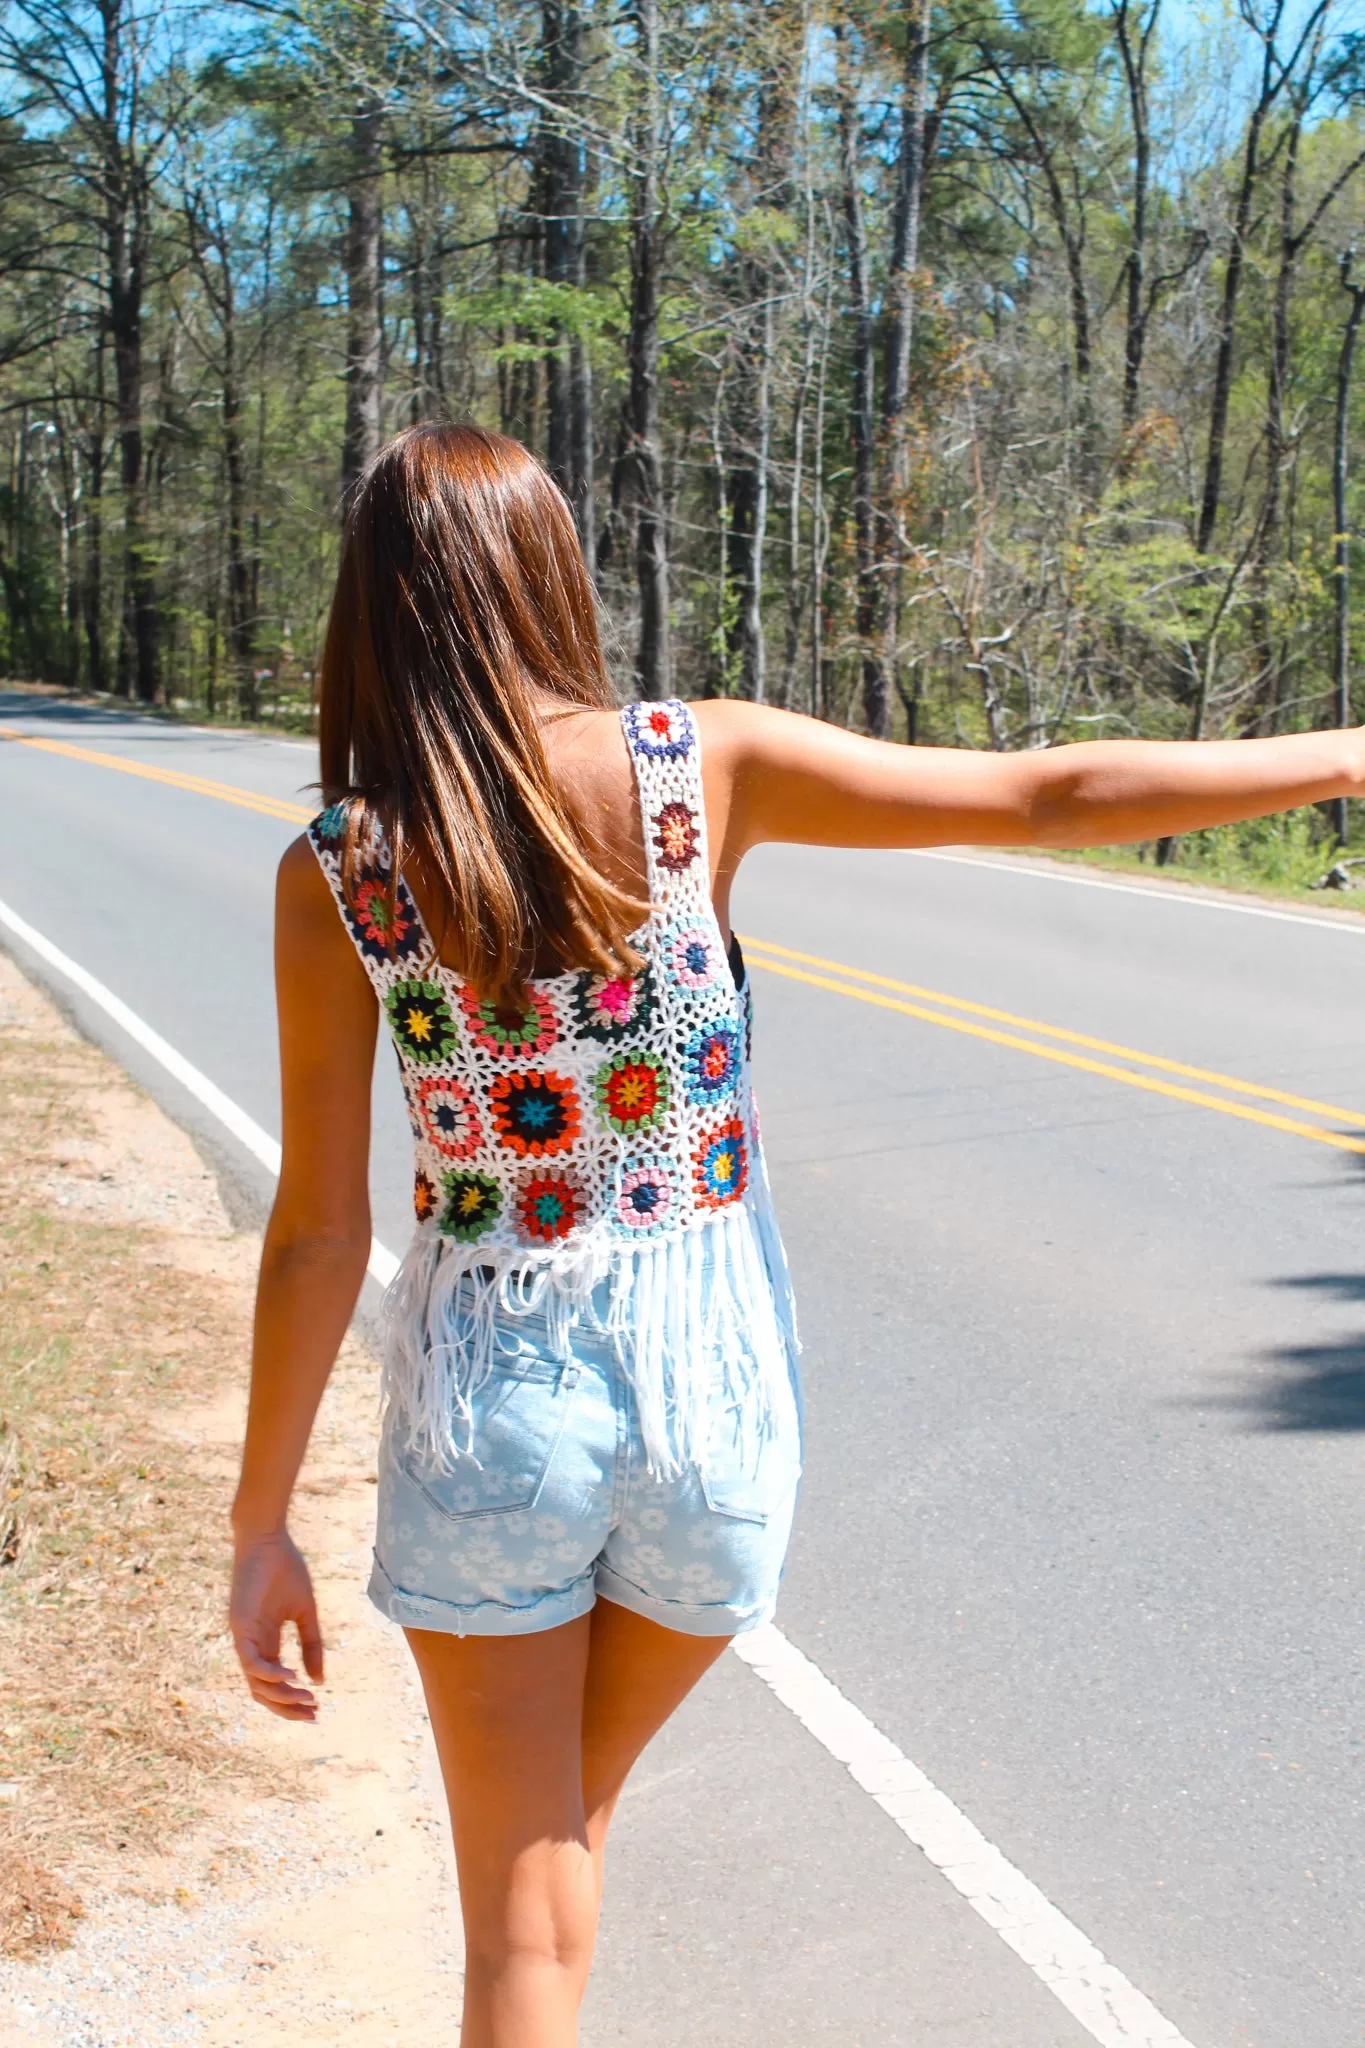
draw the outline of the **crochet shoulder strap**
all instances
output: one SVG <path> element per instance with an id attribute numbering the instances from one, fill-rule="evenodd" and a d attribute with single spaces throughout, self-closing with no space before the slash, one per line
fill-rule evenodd
<path id="1" fill-rule="evenodd" d="M 621 716 L 634 763 L 639 793 L 650 896 L 656 907 L 693 905 L 710 909 L 711 891 L 699 737 L 695 720 L 688 706 L 676 699 L 663 702 L 627 704 Z"/>
<path id="2" fill-rule="evenodd" d="M 345 926 L 372 982 L 382 997 L 396 976 L 408 975 L 435 954 L 412 896 L 400 876 L 394 896 L 390 897 L 391 855 L 378 821 L 365 821 L 352 888 L 348 892 L 343 877 L 341 851 L 347 828 L 347 804 L 337 803 L 320 813 L 307 827 L 307 834 Z"/>

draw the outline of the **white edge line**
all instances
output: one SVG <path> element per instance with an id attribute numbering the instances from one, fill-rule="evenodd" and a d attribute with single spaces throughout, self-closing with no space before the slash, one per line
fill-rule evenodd
<path id="1" fill-rule="evenodd" d="M 735 1639 L 735 1652 L 883 1810 L 1103 2048 L 1193 2048 L 1102 1954 L 828 1678 L 771 1624 Z M 282 1157 L 279 1143 L 109 989 L 0 900 L 0 922 L 38 956 L 87 996 L 211 1113 L 276 1178 Z M 399 1261 L 377 1240 L 372 1240 L 368 1271 L 384 1287 L 394 1277 Z"/>
<path id="2" fill-rule="evenodd" d="M 1093 876 L 1068 873 L 1023 860 L 1008 861 L 922 848 L 906 849 L 914 858 L 935 860 L 1019 876 L 1140 897 L 1150 902 L 1155 901 L 1279 921 L 1358 937 L 1365 936 L 1365 916 L 1355 920 L 1276 910 L 1193 893 L 1178 886 L 1118 882 Z"/>
<path id="3" fill-rule="evenodd" d="M 968 1903 L 1103 2048 L 1192 2048 L 1192 2044 L 1103 1955 L 845 1695 L 773 1625 L 736 1637 L 732 1648 L 811 1734 L 839 1762 Z"/>
<path id="4" fill-rule="evenodd" d="M 275 1179 L 280 1175 L 281 1144 L 102 983 L 0 900 L 0 920 L 23 944 L 87 996 L 226 1128 Z M 367 1272 L 385 1288 L 397 1272 L 399 1261 L 388 1248 L 372 1238 Z"/>

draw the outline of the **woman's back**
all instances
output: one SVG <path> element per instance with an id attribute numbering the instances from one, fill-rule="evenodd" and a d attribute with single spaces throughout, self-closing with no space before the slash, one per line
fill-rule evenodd
<path id="1" fill-rule="evenodd" d="M 528 1312 L 544 1319 L 558 1354 L 567 1358 L 573 1329 L 594 1304 L 619 1345 L 638 1405 L 649 1468 L 663 1472 L 707 1464 L 709 1371 L 719 1350 L 736 1362 L 736 1387 L 762 1420 L 789 1379 L 795 1344 L 786 1269 L 769 1202 L 750 1081 L 750 997 L 737 946 L 727 943 L 715 913 L 698 721 L 677 701 L 550 724 L 550 765 L 569 785 L 565 800 L 599 859 L 611 853 L 619 883 L 649 905 L 632 938 L 634 972 L 564 969 L 534 977 L 517 996 L 483 995 L 446 957 L 372 819 L 357 829 L 345 804 L 334 805 L 309 828 L 315 852 L 381 1005 L 396 1048 L 414 1136 L 416 1235 L 392 1300 L 388 1392 L 438 1466 L 473 1451 L 472 1401 L 494 1366 L 498 1317 Z"/>

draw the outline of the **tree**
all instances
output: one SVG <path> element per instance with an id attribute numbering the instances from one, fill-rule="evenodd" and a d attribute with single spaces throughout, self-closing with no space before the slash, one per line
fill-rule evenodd
<path id="1" fill-rule="evenodd" d="M 1347 503 L 1348 429 L 1354 355 L 1358 331 L 1365 312 L 1365 285 L 1354 281 L 1354 251 L 1349 249 L 1340 262 L 1340 280 L 1350 299 L 1350 310 L 1344 326 L 1337 371 L 1333 451 L 1334 561 L 1334 683 L 1336 723 L 1344 729 L 1353 723 L 1350 681 L 1350 539 Z M 1334 800 L 1333 823 L 1338 843 L 1345 846 L 1348 837 L 1347 798 Z"/>
<path id="2" fill-rule="evenodd" d="M 0 25 L 0 64 L 18 85 L 20 110 L 43 140 L 30 152 L 26 168 L 51 179 L 55 210 L 66 232 L 70 261 L 98 278 L 104 301 L 100 318 L 113 362 L 114 402 L 122 494 L 124 591 L 116 687 L 150 703 L 159 688 L 159 615 L 154 540 L 148 531 L 145 453 L 143 328 L 157 179 L 191 89 L 174 62 L 159 61 L 160 93 L 146 90 L 154 50 L 177 25 L 164 7 L 140 0 L 16 0 Z"/>
<path id="3" fill-rule="evenodd" d="M 1287 59 L 1280 56 L 1280 39 L 1284 31 L 1286 0 L 1267 0 L 1259 13 L 1256 0 L 1238 0 L 1238 12 L 1260 44 L 1256 89 L 1243 144 L 1217 322 L 1217 350 L 1212 387 L 1204 478 L 1197 528 L 1197 547 L 1205 555 L 1211 548 L 1220 507 L 1239 300 L 1251 226 L 1253 201 L 1262 171 L 1262 147 L 1266 126 L 1279 100 L 1296 78 L 1305 52 L 1318 52 L 1332 0 L 1316 0 L 1300 27 Z"/>
<path id="4" fill-rule="evenodd" d="M 595 573 L 594 428 L 591 359 L 582 323 L 582 299 L 587 285 L 585 203 L 590 157 L 580 109 L 584 91 L 584 15 L 574 0 L 542 0 L 544 105 L 540 126 L 540 207 L 544 237 L 544 276 L 555 297 L 551 347 L 546 356 L 548 465 L 570 502 L 590 574 Z"/>
<path id="5" fill-rule="evenodd" d="M 659 377 L 660 278 L 665 231 L 661 184 L 663 133 L 661 98 L 658 0 L 634 0 L 632 15 L 636 38 L 634 94 L 631 122 L 631 288 L 628 344 L 628 458 L 635 498 L 636 562 L 640 616 L 636 677 L 641 696 L 657 700 L 668 696 L 672 687 L 669 609 L 669 559 L 660 416 Z"/>
<path id="6" fill-rule="evenodd" d="M 384 115 L 383 101 L 373 88 L 366 88 L 357 106 L 351 124 L 345 255 L 348 320 L 346 344 L 346 419 L 341 465 L 342 497 L 346 496 L 380 449 L 382 432 L 384 342 L 382 312 L 382 203 Z"/>
<path id="7" fill-rule="evenodd" d="M 853 462 L 851 491 L 856 574 L 856 627 L 860 654 L 863 715 L 869 733 L 885 733 L 889 718 L 888 683 L 878 647 L 881 588 L 876 552 L 876 457 L 874 395 L 875 335 L 858 132 L 858 115 L 851 77 L 850 29 L 846 16 L 835 23 L 840 166 L 847 252 L 849 309 L 852 328 L 852 383 L 850 417 Z"/>

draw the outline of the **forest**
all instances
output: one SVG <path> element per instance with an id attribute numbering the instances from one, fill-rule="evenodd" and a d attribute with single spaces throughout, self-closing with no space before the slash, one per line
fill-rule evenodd
<path id="1" fill-rule="evenodd" d="M 1202 12 L 1178 0 L 234 0 L 10 0 L 0 13 L 0 672 L 219 717 L 307 719 L 346 491 L 384 439 L 409 421 L 468 417 L 519 436 L 544 458 L 573 506 L 623 691 L 765 699 L 903 742 L 1015 749 L 1089 736 L 1246 736 L 1350 719 L 1361 590 L 1350 578 L 1365 479 L 1354 354 L 1365 298 L 1365 44 L 1342 0 L 1247 0 Z"/>

